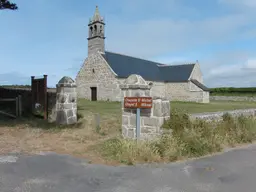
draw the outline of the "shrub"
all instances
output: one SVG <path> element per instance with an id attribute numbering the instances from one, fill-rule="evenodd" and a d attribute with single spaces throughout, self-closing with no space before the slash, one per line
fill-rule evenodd
<path id="1" fill-rule="evenodd" d="M 103 146 L 101 147 L 101 151 L 103 155 L 104 156 L 111 159 L 114 159 L 120 162 L 120 163 L 124 163 L 129 165 L 133 165 L 134 164 L 138 161 L 149 162 L 159 161 L 160 160 L 160 156 L 158 154 L 157 149 L 154 149 L 154 145 L 153 145 L 149 142 L 138 142 L 131 140 L 119 138 L 113 138 L 115 139 L 110 139 L 103 143 Z"/>
<path id="2" fill-rule="evenodd" d="M 252 142 L 256 137 L 256 123 L 254 119 L 250 117 L 239 116 L 236 119 L 229 114 L 223 114 L 223 120 L 218 122 L 206 122 L 202 120 L 191 121 L 188 115 L 175 109 L 171 114 L 170 120 L 166 121 L 163 126 L 163 129 L 173 130 L 170 133 L 165 133 L 159 138 L 149 141 L 141 141 L 137 142 L 133 140 L 118 138 L 108 140 L 104 142 L 101 150 L 103 155 L 108 158 L 113 159 L 126 164 L 134 164 L 137 162 L 146 162 L 173 161 L 181 159 L 202 156 L 216 152 L 221 151 L 224 146 L 232 146 L 236 144 Z"/>
<path id="3" fill-rule="evenodd" d="M 236 144 L 252 142 L 256 137 L 256 124 L 255 119 L 251 117 L 239 116 L 235 118 L 230 116 L 229 114 L 224 114 L 223 117 L 223 121 L 219 122 L 217 126 L 216 130 L 222 139 L 222 142 L 224 145 L 233 146 Z"/>
<path id="4" fill-rule="evenodd" d="M 162 128 L 167 129 L 171 129 L 173 132 L 173 134 L 178 134 L 184 131 L 185 128 L 191 128 L 192 125 L 188 115 L 185 112 L 181 111 L 177 110 L 179 109 L 175 109 L 171 112 L 170 117 L 171 120 L 165 121 L 165 122 L 162 127 Z"/>

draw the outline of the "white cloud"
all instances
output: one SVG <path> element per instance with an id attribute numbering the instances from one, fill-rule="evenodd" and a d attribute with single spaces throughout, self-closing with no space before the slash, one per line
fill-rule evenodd
<path id="1" fill-rule="evenodd" d="M 215 60 L 216 64 L 215 66 L 211 64 L 209 65 L 208 63 L 208 70 L 204 70 L 204 77 L 206 85 L 213 87 L 227 86 L 240 87 L 246 86 L 250 87 L 252 86 L 256 87 L 255 77 L 256 75 L 256 59 L 254 58 L 250 58 L 249 53 L 247 57 L 245 54 L 240 54 L 240 56 L 238 55 L 232 59 L 228 56 L 218 60 L 218 59 Z M 225 65 L 224 62 L 230 62 L 229 65 Z M 233 55 L 237 55 L 234 52 Z M 209 60 L 209 58 L 205 61 Z"/>
<path id="2" fill-rule="evenodd" d="M 246 69 L 255 69 L 256 71 L 256 59 L 249 59 L 245 66 Z M 255 75 L 256 77 L 256 74 Z"/>
<path id="3" fill-rule="evenodd" d="M 197 47 L 209 44 L 213 44 L 231 41 L 238 38 L 242 38 L 244 33 L 241 29 L 251 23 L 251 18 L 248 18 L 240 14 L 234 14 L 225 16 L 212 18 L 196 21 L 185 19 L 181 20 L 167 19 L 161 19 L 141 20 L 130 23 L 123 23 L 121 19 L 113 18 L 108 22 L 106 27 L 107 43 L 107 48 L 114 51 L 119 51 L 133 55 L 147 57 L 156 56 L 160 54 L 167 54 L 173 51 L 181 51 L 187 49 L 193 49 L 196 45 Z"/>
<path id="4" fill-rule="evenodd" d="M 219 3 L 231 5 L 236 6 L 241 8 L 241 6 L 244 6 L 248 8 L 255 8 L 256 6 L 256 1 L 254 0 L 219 0 Z"/>
<path id="5" fill-rule="evenodd" d="M 120 16 L 104 14 L 107 15 L 106 26 L 106 49 L 114 51 L 141 57 L 156 57 L 160 55 L 169 54 L 174 51 L 186 51 L 200 48 L 200 46 L 224 43 L 228 43 L 234 40 L 241 39 L 247 39 L 254 38 L 253 32 L 256 30 L 256 23 L 254 17 L 251 17 L 246 14 L 237 12 L 228 12 L 225 14 L 204 17 L 201 14 L 201 18 L 193 19 L 194 13 L 201 11 L 199 6 L 197 11 L 194 7 L 187 7 L 186 5 L 182 5 L 180 1 L 165 1 L 161 2 L 161 8 L 155 0 L 150 3 L 145 3 L 145 0 L 133 1 L 130 2 L 126 1 L 122 2 L 122 10 L 126 12 L 131 11 L 134 15 L 138 15 L 138 17 L 131 15 L 133 19 L 129 21 Z M 161 14 L 155 15 L 155 18 L 149 16 L 145 17 L 141 17 L 142 9 L 146 15 L 152 12 L 157 12 L 161 10 Z M 176 17 L 172 12 L 178 13 L 180 17 Z M 182 10 L 190 10 L 188 13 Z M 129 5 L 133 3 L 133 6 Z"/>

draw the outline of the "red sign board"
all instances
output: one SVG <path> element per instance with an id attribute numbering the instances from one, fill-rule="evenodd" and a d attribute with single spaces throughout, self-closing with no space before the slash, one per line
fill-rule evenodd
<path id="1" fill-rule="evenodd" d="M 152 97 L 125 97 L 124 100 L 124 108 L 152 108 Z"/>

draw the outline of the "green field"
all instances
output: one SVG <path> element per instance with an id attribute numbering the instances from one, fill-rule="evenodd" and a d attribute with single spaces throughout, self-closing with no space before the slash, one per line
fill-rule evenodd
<path id="1" fill-rule="evenodd" d="M 171 102 L 171 108 L 174 109 L 179 109 L 187 112 L 188 113 L 194 113 L 213 112 L 231 110 L 241 109 L 252 108 L 256 108 L 256 102 L 244 102 L 222 101 L 212 101 L 212 102 L 205 104 L 200 103 L 184 102 Z M 120 116 L 121 114 L 121 104 L 118 102 L 107 102 L 99 101 L 95 102 L 81 99 L 83 100 L 79 100 L 78 105 L 79 106 L 78 111 L 81 113 L 85 114 L 89 112 L 94 113 L 98 113 L 102 115 L 112 116 Z"/>

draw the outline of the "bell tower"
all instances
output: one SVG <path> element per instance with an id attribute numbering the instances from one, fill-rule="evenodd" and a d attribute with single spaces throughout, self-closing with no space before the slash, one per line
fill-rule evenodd
<path id="1" fill-rule="evenodd" d="M 88 38 L 88 56 L 95 53 L 99 51 L 104 53 L 105 51 L 105 40 L 104 29 L 105 25 L 103 17 L 101 17 L 99 11 L 98 6 L 96 6 L 95 12 L 92 18 L 90 18 L 88 26 L 89 34 L 87 40 Z"/>

